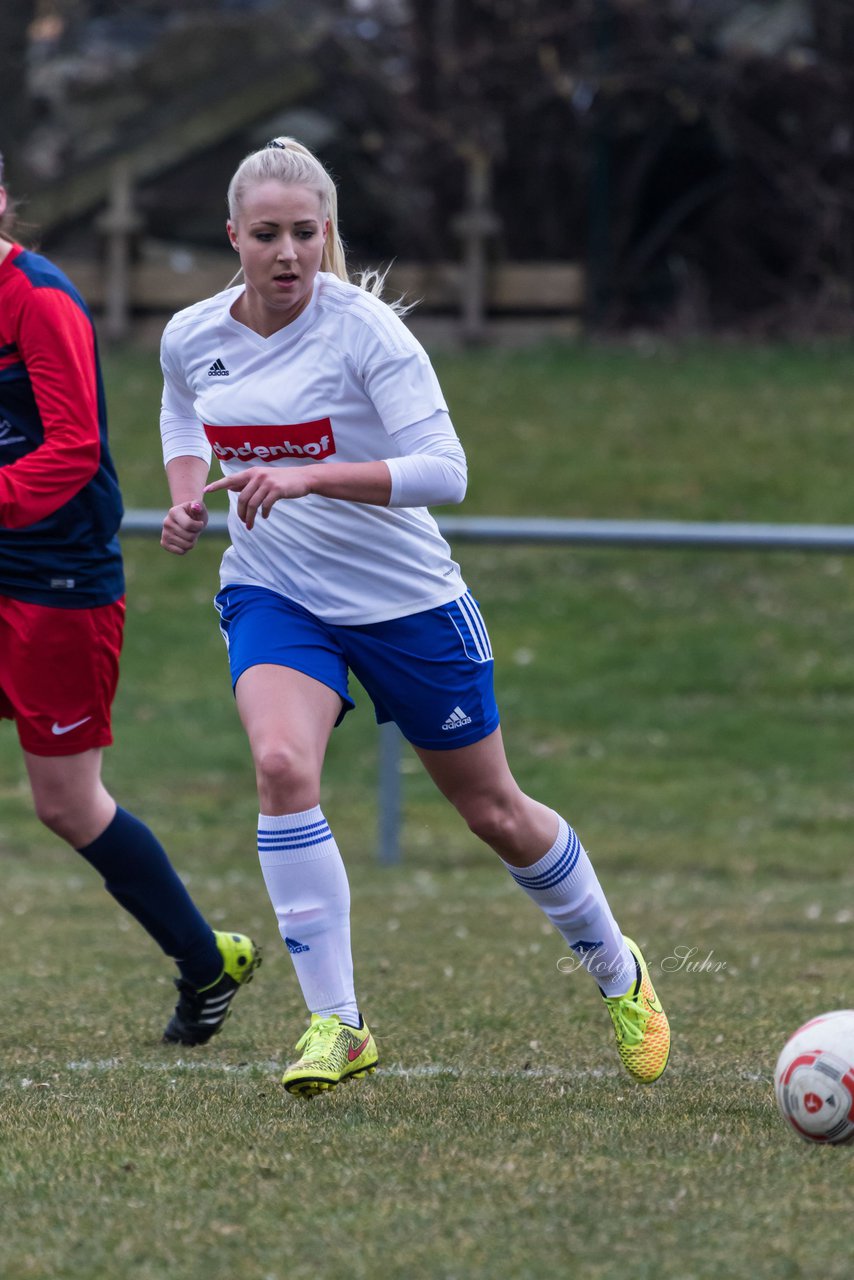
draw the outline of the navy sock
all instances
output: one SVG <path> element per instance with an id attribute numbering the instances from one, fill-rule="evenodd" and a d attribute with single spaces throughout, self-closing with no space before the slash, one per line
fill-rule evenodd
<path id="1" fill-rule="evenodd" d="M 148 827 L 133 815 L 119 807 L 113 820 L 98 838 L 78 851 L 104 878 L 106 888 L 119 904 L 135 918 L 167 955 L 174 958 L 183 977 L 195 987 L 208 986 L 219 978 L 224 966 L 212 930 L 196 907 L 160 843 Z"/>

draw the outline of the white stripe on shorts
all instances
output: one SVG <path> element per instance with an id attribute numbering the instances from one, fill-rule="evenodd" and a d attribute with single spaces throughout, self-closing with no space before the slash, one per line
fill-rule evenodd
<path id="1" fill-rule="evenodd" d="M 485 662 L 493 660 L 493 654 L 487 630 L 479 609 L 469 591 L 452 603 L 459 607 L 462 617 L 468 628 L 468 637 L 473 645 L 477 656 L 476 661 Z M 468 651 L 466 643 L 466 636 L 460 635 Z"/>

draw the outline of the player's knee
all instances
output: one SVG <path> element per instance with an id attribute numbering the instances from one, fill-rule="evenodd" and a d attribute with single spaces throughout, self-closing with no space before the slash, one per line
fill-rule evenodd
<path id="1" fill-rule="evenodd" d="M 55 791 L 34 794 L 35 813 L 40 822 L 52 832 L 61 838 L 72 843 L 77 828 L 76 811 L 62 792 Z"/>
<path id="2" fill-rule="evenodd" d="M 319 792 L 319 781 L 316 770 L 304 752 L 294 744 L 283 742 L 271 742 L 255 747 L 254 758 L 259 791 L 262 796 L 276 797 L 277 808 L 272 812 L 288 812 L 295 801 L 299 809 L 318 803 L 316 798 L 307 802 L 305 798 Z"/>
<path id="3" fill-rule="evenodd" d="M 491 847 L 498 849 L 503 849 L 514 843 L 517 826 L 517 818 L 513 807 L 503 802 L 500 798 L 489 796 L 472 798 L 460 806 L 462 814 L 472 832 Z"/>

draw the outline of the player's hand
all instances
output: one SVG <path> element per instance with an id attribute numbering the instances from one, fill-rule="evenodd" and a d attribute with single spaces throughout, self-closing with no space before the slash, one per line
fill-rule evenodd
<path id="1" fill-rule="evenodd" d="M 311 493 L 309 467 L 278 468 L 262 467 L 250 467 L 209 484 L 204 490 L 205 494 L 225 490 L 238 493 L 237 513 L 248 529 L 252 528 L 259 512 L 266 520 L 276 501 L 303 497 Z"/>
<path id="2" fill-rule="evenodd" d="M 161 540 L 161 547 L 174 554 L 182 555 L 192 550 L 208 522 L 208 512 L 203 503 L 198 501 L 192 501 L 172 506 L 164 518 Z"/>

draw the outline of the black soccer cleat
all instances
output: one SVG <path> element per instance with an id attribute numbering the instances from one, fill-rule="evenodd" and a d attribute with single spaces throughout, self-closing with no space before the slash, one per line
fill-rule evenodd
<path id="1" fill-rule="evenodd" d="M 261 950 L 248 936 L 240 934 L 214 931 L 214 936 L 223 960 L 223 972 L 217 981 L 206 988 L 198 989 L 182 978 L 176 979 L 175 984 L 180 994 L 179 1001 L 163 1035 L 163 1042 L 192 1046 L 204 1044 L 219 1032 L 229 1014 L 231 1002 L 239 988 L 248 983 L 261 963 Z"/>

